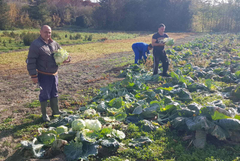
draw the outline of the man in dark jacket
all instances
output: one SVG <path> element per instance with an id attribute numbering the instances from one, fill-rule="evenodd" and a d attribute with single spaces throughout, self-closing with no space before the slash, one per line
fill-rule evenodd
<path id="1" fill-rule="evenodd" d="M 28 55 L 27 64 L 27 69 L 31 78 L 34 84 L 35 83 L 39 83 L 40 88 L 41 90 L 40 91 L 39 100 L 41 104 L 41 109 L 43 121 L 47 122 L 51 121 L 50 120 L 46 112 L 47 102 L 47 100 L 50 100 L 50 104 L 52 111 L 52 115 L 57 115 L 63 113 L 59 111 L 58 100 L 58 66 L 55 61 L 53 56 L 55 51 L 56 51 L 61 48 L 59 44 L 53 40 L 51 38 L 51 29 L 49 26 L 45 25 L 43 26 L 42 26 L 40 31 L 40 35 L 38 39 L 34 40 L 30 46 Z M 63 63 L 70 62 L 70 57 L 69 59 Z"/>
<path id="2" fill-rule="evenodd" d="M 136 42 L 138 43 L 134 43 L 132 46 L 132 48 L 135 54 L 135 64 L 139 64 L 139 61 L 142 60 L 142 56 L 146 62 L 147 57 L 145 53 L 149 54 L 148 55 L 150 54 L 149 50 L 152 50 L 152 46 L 151 44 L 147 44 L 142 42 Z"/>
<path id="3" fill-rule="evenodd" d="M 160 60 L 162 63 L 163 71 L 162 76 L 164 76 L 168 77 L 167 71 L 169 66 L 169 62 L 168 58 L 164 49 L 165 43 L 163 41 L 164 38 L 168 38 L 169 37 L 168 35 L 164 33 L 165 29 L 165 25 L 164 24 L 160 24 L 158 28 L 158 32 L 156 33 L 152 36 L 153 54 L 154 60 L 153 75 L 158 74 L 158 68 Z"/>

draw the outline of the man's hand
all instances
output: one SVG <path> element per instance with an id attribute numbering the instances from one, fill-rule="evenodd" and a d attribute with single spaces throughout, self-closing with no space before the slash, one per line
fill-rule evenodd
<path id="1" fill-rule="evenodd" d="M 67 60 L 63 61 L 63 63 L 69 63 L 71 60 L 71 56 L 69 56 Z"/>
<path id="2" fill-rule="evenodd" d="M 33 77 L 35 78 L 31 78 L 34 84 L 38 83 L 38 77 Z"/>

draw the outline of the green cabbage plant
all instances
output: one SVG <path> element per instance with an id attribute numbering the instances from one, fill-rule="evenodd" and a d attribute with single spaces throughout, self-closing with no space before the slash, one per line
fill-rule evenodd
<path id="1" fill-rule="evenodd" d="M 57 65 L 61 65 L 64 61 L 68 59 L 69 55 L 69 53 L 65 50 L 61 48 L 57 50 L 54 54 L 54 58 Z"/>
<path id="2" fill-rule="evenodd" d="M 85 124 L 84 120 L 80 119 L 77 119 L 73 121 L 72 124 L 72 130 L 75 131 L 80 131 L 85 128 L 86 125 Z"/>

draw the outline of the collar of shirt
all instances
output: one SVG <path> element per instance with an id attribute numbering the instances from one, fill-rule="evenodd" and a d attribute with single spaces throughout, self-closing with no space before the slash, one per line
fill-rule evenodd
<path id="1" fill-rule="evenodd" d="M 42 40 L 45 44 L 49 44 L 53 42 L 54 41 L 50 38 L 48 41 L 48 43 L 46 43 L 46 41 L 40 36 L 39 35 L 40 40 Z"/>

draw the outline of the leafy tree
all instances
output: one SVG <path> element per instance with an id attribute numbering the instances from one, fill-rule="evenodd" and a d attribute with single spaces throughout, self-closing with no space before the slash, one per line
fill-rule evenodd
<path id="1" fill-rule="evenodd" d="M 48 24 L 52 21 L 51 20 L 49 8 L 47 4 L 47 0 L 30 0 L 29 13 L 30 18 L 36 20 L 41 24 L 39 25 Z"/>
<path id="2" fill-rule="evenodd" d="M 20 11 L 16 4 L 17 3 L 9 3 L 9 9 L 10 7 L 9 14 L 9 22 L 11 26 L 15 26 L 15 23 L 19 16 L 19 11 Z"/>
<path id="3" fill-rule="evenodd" d="M 5 0 L 0 0 L 0 29 L 7 29 L 9 24 L 9 6 L 7 5 L 8 4 L 3 1 Z"/>
<path id="4" fill-rule="evenodd" d="M 119 29 L 120 26 L 125 26 L 125 25 L 121 23 L 122 19 L 126 17 L 127 16 L 122 10 L 126 2 L 126 0 L 120 0 L 122 1 L 116 0 L 100 0 L 100 7 L 97 8 L 94 13 L 94 18 L 96 22 L 96 26 L 100 28 L 109 29 Z"/>
<path id="5" fill-rule="evenodd" d="M 120 0 L 122 1 L 116 0 L 100 0 L 100 7 L 97 8 L 94 13 L 95 22 L 97 27 L 107 29 L 112 29 L 135 30 L 148 30 L 156 31 L 158 24 L 162 23 L 166 24 L 168 30 L 177 31 L 188 31 L 191 27 L 192 14 L 191 9 L 192 0 Z"/>

